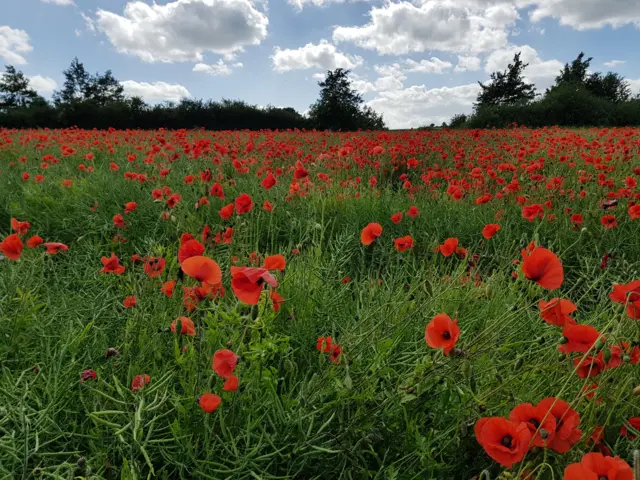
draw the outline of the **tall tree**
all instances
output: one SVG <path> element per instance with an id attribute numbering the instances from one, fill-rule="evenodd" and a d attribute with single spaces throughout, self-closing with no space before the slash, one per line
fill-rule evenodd
<path id="1" fill-rule="evenodd" d="M 631 92 L 629 84 L 623 76 L 613 72 L 609 72 L 603 75 L 599 72 L 595 72 L 586 79 L 585 85 L 587 89 L 596 96 L 607 100 L 614 103 L 627 102 L 631 97 Z"/>
<path id="2" fill-rule="evenodd" d="M 55 104 L 69 104 L 76 100 L 82 100 L 86 99 L 86 91 L 91 79 L 90 75 L 86 70 L 83 64 L 75 57 L 72 61 L 68 69 L 63 71 L 65 79 L 62 89 L 54 93 L 53 97 Z"/>
<path id="3" fill-rule="evenodd" d="M 103 74 L 96 73 L 96 75 L 89 77 L 84 90 L 84 95 L 85 99 L 94 101 L 100 105 L 104 105 L 111 102 L 119 102 L 124 100 L 124 87 L 120 83 L 113 75 L 111 70 L 108 70 Z"/>
<path id="4" fill-rule="evenodd" d="M 593 57 L 590 57 L 584 60 L 585 54 L 581 51 L 577 58 L 570 63 L 572 64 L 567 63 L 556 78 L 555 81 L 556 86 L 565 83 L 575 83 L 584 85 L 586 82 L 588 74 L 588 70 Z"/>
<path id="5" fill-rule="evenodd" d="M 363 105 L 364 101 L 361 95 L 351 87 L 351 81 L 348 76 L 349 70 L 339 68 L 332 71 L 328 71 L 324 80 L 317 83 L 321 88 L 319 99 L 310 107 L 309 117 L 313 125 L 319 129 L 342 130 L 356 130 L 360 128 L 369 130 L 384 129 L 385 125 L 382 117 L 369 107 Z"/>
<path id="6" fill-rule="evenodd" d="M 17 70 L 14 66 L 9 65 L 5 66 L 6 70 L 0 78 L 0 110 L 5 110 L 15 108 L 26 107 L 38 97 L 37 92 L 29 87 L 29 80 L 22 72 Z"/>
<path id="7" fill-rule="evenodd" d="M 523 73 L 527 66 L 520 58 L 521 52 L 517 52 L 514 56 L 512 63 L 510 63 L 505 71 L 500 71 L 494 72 L 490 75 L 491 81 L 486 84 L 479 82 L 481 89 L 477 97 L 476 109 L 484 106 L 507 105 L 529 102 L 535 98 L 536 94 L 535 86 L 525 82 Z"/>

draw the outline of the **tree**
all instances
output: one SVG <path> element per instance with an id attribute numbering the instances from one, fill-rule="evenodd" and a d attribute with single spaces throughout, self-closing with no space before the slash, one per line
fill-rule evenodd
<path id="1" fill-rule="evenodd" d="M 7 65 L 5 73 L 0 78 L 0 110 L 25 107 L 39 97 L 36 91 L 29 87 L 29 80 L 22 72 L 17 70 L 12 65 Z"/>
<path id="2" fill-rule="evenodd" d="M 102 74 L 89 75 L 84 66 L 76 57 L 72 61 L 68 69 L 63 71 L 65 77 L 65 81 L 62 89 L 54 94 L 54 100 L 56 104 L 70 104 L 75 101 L 93 101 L 99 106 L 103 106 L 109 103 L 116 102 L 120 102 L 124 100 L 124 88 L 120 83 L 113 75 L 111 69 Z"/>
<path id="3" fill-rule="evenodd" d="M 321 88 L 319 99 L 310 107 L 309 117 L 312 124 L 315 128 L 321 129 L 350 131 L 359 129 L 376 130 L 385 129 L 383 118 L 367 106 L 363 106 L 365 100 L 351 86 L 351 81 L 348 76 L 349 70 L 339 68 L 332 71 L 328 71 L 324 80 L 317 83 Z"/>
<path id="4" fill-rule="evenodd" d="M 609 72 L 604 75 L 599 72 L 595 72 L 586 79 L 585 85 L 588 91 L 598 97 L 603 98 L 613 103 L 619 103 L 628 101 L 631 97 L 631 91 L 628 82 L 620 75 L 613 72 Z"/>
<path id="5" fill-rule="evenodd" d="M 488 106 L 505 105 L 511 105 L 521 103 L 526 103 L 534 99 L 536 95 L 535 85 L 525 83 L 523 73 L 528 64 L 525 64 L 520 58 L 521 52 L 517 52 L 514 56 L 512 63 L 510 63 L 505 71 L 500 71 L 494 72 L 490 75 L 491 81 L 486 84 L 478 82 L 481 88 L 477 98 L 476 108 Z"/>
<path id="6" fill-rule="evenodd" d="M 593 57 L 590 57 L 584 60 L 585 53 L 581 51 L 577 58 L 571 62 L 571 64 L 566 63 L 559 76 L 556 77 L 555 82 L 555 86 L 557 86 L 566 83 L 574 83 L 584 85 L 587 79 L 588 70 Z"/>
<path id="7" fill-rule="evenodd" d="M 90 81 L 90 75 L 86 70 L 83 64 L 75 57 L 72 61 L 68 69 L 64 70 L 63 73 L 65 79 L 62 90 L 55 92 L 53 96 L 54 101 L 57 105 L 62 104 L 69 104 L 76 100 L 84 100 L 86 96 L 87 87 Z"/>
<path id="8" fill-rule="evenodd" d="M 86 100 L 93 100 L 99 105 L 104 105 L 113 102 L 120 102 L 124 100 L 124 88 L 116 78 L 113 75 L 111 70 L 107 70 L 104 74 L 101 75 L 97 73 L 89 78 L 83 93 Z"/>

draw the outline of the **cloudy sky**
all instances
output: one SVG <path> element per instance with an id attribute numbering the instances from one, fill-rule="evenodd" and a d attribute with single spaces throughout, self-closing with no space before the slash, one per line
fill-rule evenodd
<path id="1" fill-rule="evenodd" d="M 62 71 L 76 55 L 90 72 L 111 69 L 129 94 L 141 96 L 151 102 L 184 98 L 238 98 L 257 105 L 292 106 L 303 113 L 318 96 L 318 80 L 327 69 L 342 67 L 351 69 L 354 84 L 370 106 L 383 115 L 391 128 L 415 127 L 449 120 L 454 113 L 470 111 L 478 89 L 477 80 L 484 81 L 492 71 L 503 68 L 518 50 L 530 65 L 526 75 L 542 89 L 548 86 L 564 63 L 575 58 L 582 49 L 593 58 L 592 69 L 606 71 L 612 69 L 630 79 L 634 91 L 640 91 L 640 66 L 632 57 L 640 38 L 640 0 L 392 0 L 163 0 L 133 0 L 0 0 L 0 59 L 21 69 L 32 79 L 32 85 L 47 97 L 63 83 Z"/>

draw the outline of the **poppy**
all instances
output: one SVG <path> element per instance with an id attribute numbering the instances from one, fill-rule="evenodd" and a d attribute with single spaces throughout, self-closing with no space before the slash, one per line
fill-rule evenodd
<path id="1" fill-rule="evenodd" d="M 135 306 L 137 302 L 137 298 L 134 296 L 127 296 L 124 300 L 123 304 L 126 309 L 129 309 Z"/>
<path id="2" fill-rule="evenodd" d="M 150 383 L 151 379 L 149 375 L 146 374 L 142 375 L 136 375 L 132 381 L 131 391 L 135 392 L 141 389 L 146 385 Z"/>
<path id="3" fill-rule="evenodd" d="M 559 259 L 554 253 L 547 249 L 542 247 L 535 247 L 528 255 L 524 255 L 524 259 L 522 263 L 521 268 L 526 278 L 534 281 L 544 288 L 551 290 L 557 289 L 562 285 L 564 278 L 564 273 L 562 265 Z"/>
<path id="4" fill-rule="evenodd" d="M 614 215 L 603 215 L 601 218 L 601 223 L 605 229 L 610 229 L 612 228 L 617 227 L 617 223 L 616 218 Z"/>
<path id="5" fill-rule="evenodd" d="M 233 392 L 237 390 L 238 388 L 239 380 L 237 376 L 233 375 L 230 375 L 225 381 L 222 388 L 224 391 Z"/>
<path id="6" fill-rule="evenodd" d="M 182 316 L 177 319 L 173 320 L 170 327 L 171 330 L 175 335 L 176 331 L 178 322 L 182 323 L 181 324 L 181 328 L 180 332 L 182 335 L 195 336 L 196 334 L 195 326 L 192 320 L 187 317 Z"/>
<path id="7" fill-rule="evenodd" d="M 125 226 L 124 219 L 120 213 L 117 214 L 112 217 L 113 225 L 117 228 L 125 228 Z"/>
<path id="8" fill-rule="evenodd" d="M 277 281 L 266 268 L 239 267 L 231 266 L 232 284 L 232 288 L 237 298 L 241 301 L 250 305 L 257 305 L 263 288 L 264 282 L 275 288 L 277 285 Z"/>
<path id="9" fill-rule="evenodd" d="M 269 172 L 267 176 L 262 180 L 261 185 L 261 186 L 267 190 L 271 189 L 271 188 L 277 184 L 277 181 L 275 176 L 270 172 Z"/>
<path id="10" fill-rule="evenodd" d="M 399 224 L 403 217 L 403 215 L 401 212 L 397 212 L 399 213 L 396 213 L 391 216 L 391 221 L 395 224 Z"/>
<path id="11" fill-rule="evenodd" d="M 184 273 L 200 282 L 205 282 L 210 285 L 215 285 L 220 283 L 222 279 L 222 273 L 218 264 L 213 260 L 203 256 L 194 256 L 186 259 L 182 264 L 182 269 Z"/>
<path id="12" fill-rule="evenodd" d="M 127 214 L 134 211 L 137 207 L 137 203 L 135 202 L 129 202 L 125 204 L 124 205 L 124 213 Z"/>
<path id="13" fill-rule="evenodd" d="M 575 325 L 576 323 L 574 319 L 569 315 L 573 312 L 577 310 L 577 306 L 570 301 L 565 299 L 554 298 L 547 302 L 541 299 L 538 305 L 542 319 L 550 325 L 563 327 L 566 325 Z"/>
<path id="14" fill-rule="evenodd" d="M 274 311 L 276 313 L 280 310 L 281 306 L 285 299 L 276 291 L 272 290 L 270 294 L 270 298 L 272 302 Z"/>
<path id="15" fill-rule="evenodd" d="M 43 243 L 43 239 L 39 236 L 35 235 L 30 238 L 29 238 L 27 242 L 27 246 L 30 248 L 35 248 L 39 246 Z"/>
<path id="16" fill-rule="evenodd" d="M 626 312 L 629 318 L 637 320 L 640 319 L 640 279 L 626 284 L 613 284 L 613 290 L 609 296 L 610 299 L 614 302 L 627 305 Z"/>
<path id="17" fill-rule="evenodd" d="M 596 356 L 587 356 L 579 358 L 574 359 L 573 364 L 577 374 L 581 378 L 591 378 L 596 376 L 603 370 L 605 366 L 603 358 L 601 353 Z"/>
<path id="18" fill-rule="evenodd" d="M 488 240 L 492 238 L 501 228 L 502 227 L 498 224 L 487 224 L 482 230 L 482 234 L 485 239 Z"/>
<path id="19" fill-rule="evenodd" d="M 458 247 L 459 242 L 457 238 L 449 238 L 444 241 L 444 243 L 438 247 L 439 251 L 443 256 L 448 257 L 454 253 Z"/>
<path id="20" fill-rule="evenodd" d="M 119 259 L 113 252 L 109 258 L 102 256 L 101 260 L 103 267 L 100 271 L 100 273 L 112 273 L 118 275 L 122 274 L 125 270 L 125 267 L 119 263 Z"/>
<path id="21" fill-rule="evenodd" d="M 20 258 L 24 246 L 18 234 L 11 234 L 4 239 L 0 244 L 0 252 L 2 252 L 6 258 L 11 260 L 16 261 Z"/>
<path id="22" fill-rule="evenodd" d="M 239 215 L 243 214 L 248 213 L 253 209 L 254 204 L 251 197 L 247 193 L 243 193 L 236 198 L 234 202 L 236 211 Z"/>
<path id="23" fill-rule="evenodd" d="M 329 358 L 330 361 L 335 364 L 339 364 L 340 362 L 340 357 L 342 353 L 342 347 L 339 345 L 334 345 L 330 353 Z"/>
<path id="24" fill-rule="evenodd" d="M 205 246 L 198 241 L 194 239 L 190 239 L 183 243 L 181 245 L 178 251 L 178 260 L 181 265 L 187 258 L 198 256 L 202 256 L 205 251 Z"/>
<path id="25" fill-rule="evenodd" d="M 445 355 L 448 355 L 455 346 L 460 336 L 460 330 L 457 323 L 457 320 L 453 320 L 446 314 L 439 314 L 432 319 L 426 327 L 425 332 L 425 341 L 429 347 L 438 349 L 442 348 Z"/>
<path id="26" fill-rule="evenodd" d="M 233 215 L 234 211 L 234 205 L 235 204 L 231 203 L 219 209 L 219 216 L 224 220 L 228 220 Z"/>
<path id="27" fill-rule="evenodd" d="M 201 395 L 199 399 L 199 404 L 202 409 L 207 413 L 211 413 L 215 411 L 219 406 L 223 400 L 217 395 L 212 393 L 206 393 Z"/>
<path id="28" fill-rule="evenodd" d="M 532 436 L 530 431 L 525 422 L 519 423 L 515 423 L 501 417 L 489 417 L 479 419 L 474 428 L 477 441 L 491 458 L 507 468 L 511 468 L 513 464 L 521 461 L 527 453 Z"/>
<path id="29" fill-rule="evenodd" d="M 636 204 L 636 205 L 629 206 L 628 211 L 628 213 L 631 219 L 635 220 L 640 219 L 640 204 Z"/>
<path id="30" fill-rule="evenodd" d="M 223 378 L 227 378 L 231 377 L 237 365 L 238 359 L 237 355 L 229 349 L 222 349 L 215 352 L 212 359 L 212 370 L 218 375 Z"/>
<path id="31" fill-rule="evenodd" d="M 69 247 L 66 245 L 62 243 L 56 242 L 47 242 L 42 245 L 46 248 L 45 249 L 46 253 L 52 255 L 56 254 L 60 251 L 68 251 Z"/>
<path id="32" fill-rule="evenodd" d="M 531 205 L 525 206 L 522 209 L 522 217 L 526 219 L 530 222 L 534 222 L 536 218 L 542 218 L 544 215 L 544 207 L 539 204 L 535 204 Z"/>
<path id="33" fill-rule="evenodd" d="M 27 221 L 19 221 L 15 218 L 11 218 L 11 227 L 17 234 L 22 236 L 26 234 L 31 226 L 29 222 Z"/>
<path id="34" fill-rule="evenodd" d="M 166 264 L 166 260 L 163 258 L 156 258 L 151 257 L 147 261 L 144 266 L 144 270 L 148 277 L 154 278 L 162 274 Z"/>
<path id="35" fill-rule="evenodd" d="M 556 429 L 556 421 L 554 415 L 548 415 L 548 409 L 539 406 L 534 406 L 529 403 L 522 403 L 510 411 L 509 419 L 516 424 L 525 423 L 529 429 L 533 438 L 532 445 L 540 447 L 547 447 L 554 437 Z"/>
<path id="36" fill-rule="evenodd" d="M 286 267 L 286 260 L 284 256 L 279 254 L 268 256 L 264 259 L 264 263 L 263 267 L 268 270 L 274 270 L 283 271 Z"/>
<path id="37" fill-rule="evenodd" d="M 580 441 L 582 432 L 578 427 L 580 420 L 579 414 L 574 410 L 565 401 L 551 396 L 540 401 L 537 406 L 540 409 L 546 414 L 548 412 L 554 417 L 556 422 L 555 435 L 546 446 L 559 453 L 565 453 L 569 451 L 573 445 Z"/>
<path id="38" fill-rule="evenodd" d="M 562 332 L 566 342 L 558 347 L 559 351 L 566 354 L 573 352 L 587 353 L 598 340 L 600 336 L 599 332 L 593 327 L 586 325 L 565 325 Z"/>
<path id="39" fill-rule="evenodd" d="M 172 297 L 176 283 L 176 281 L 174 280 L 170 280 L 166 282 L 165 282 L 161 288 L 161 293 L 168 297 Z"/>
<path id="40" fill-rule="evenodd" d="M 366 246 L 372 244 L 375 240 L 377 238 L 381 236 L 383 230 L 381 225 L 377 223 L 370 223 L 361 231 L 361 243 Z"/>
<path id="41" fill-rule="evenodd" d="M 636 432 L 640 432 L 640 417 L 633 417 L 628 419 L 622 427 L 620 431 L 620 435 L 626 437 L 630 440 L 634 440 L 637 438 L 636 434 L 631 432 L 627 425 Z"/>
<path id="42" fill-rule="evenodd" d="M 169 197 L 166 202 L 166 205 L 171 209 L 175 207 L 181 200 L 181 196 L 177 193 L 172 193 Z"/>
<path id="43" fill-rule="evenodd" d="M 263 209 L 268 212 L 272 212 L 274 207 L 274 205 L 270 202 L 267 200 L 265 200 L 263 204 Z"/>
<path id="44" fill-rule="evenodd" d="M 88 369 L 81 372 L 81 378 L 80 383 L 83 383 L 90 380 L 96 380 L 97 378 L 97 374 L 94 370 L 90 369 Z"/>
<path id="45" fill-rule="evenodd" d="M 619 457 L 606 456 L 601 453 L 595 452 L 584 454 L 580 463 L 571 464 L 566 467 L 564 473 L 563 480 L 634 480 L 634 475 L 632 468 L 623 460 Z"/>
<path id="46" fill-rule="evenodd" d="M 413 238 L 411 236 L 407 235 L 408 236 L 398 238 L 394 240 L 394 245 L 395 249 L 399 252 L 404 252 L 408 249 L 409 249 L 413 248 L 414 244 Z"/>

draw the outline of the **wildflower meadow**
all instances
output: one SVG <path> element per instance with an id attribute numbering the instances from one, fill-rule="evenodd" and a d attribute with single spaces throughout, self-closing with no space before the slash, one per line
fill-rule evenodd
<path id="1" fill-rule="evenodd" d="M 433 130 L 382 132 L 143 130 L 0 130 L 0 478 L 111 479 L 510 479 L 635 480 L 640 458 L 640 129 L 513 128 L 498 130 Z"/>

